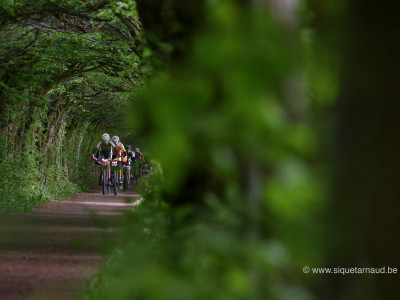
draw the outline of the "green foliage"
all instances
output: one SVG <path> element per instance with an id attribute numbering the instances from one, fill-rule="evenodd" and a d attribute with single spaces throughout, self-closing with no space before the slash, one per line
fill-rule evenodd
<path id="1" fill-rule="evenodd" d="M 151 198 L 144 198 L 128 217 L 121 245 L 109 259 L 107 266 L 91 279 L 88 291 L 84 294 L 83 299 L 203 299 L 207 297 L 215 299 L 293 299 L 311 299 L 308 291 L 292 278 L 291 271 L 294 262 L 287 250 L 279 240 L 255 238 L 251 236 L 244 236 L 240 234 L 243 224 L 240 220 L 240 215 L 232 210 L 228 210 L 210 195 L 208 201 L 214 215 L 212 218 L 203 218 L 201 222 L 186 225 L 169 232 L 171 214 L 179 215 L 186 214 L 182 210 L 172 212 L 165 202 L 155 201 Z"/>
<path id="2" fill-rule="evenodd" d="M 66 196 L 74 191 L 86 187 L 90 180 L 88 164 L 89 154 L 97 141 L 93 137 L 94 131 L 99 137 L 102 130 L 120 128 L 118 135 L 123 135 L 121 112 L 125 109 L 129 91 L 142 85 L 144 75 L 141 70 L 139 23 L 136 19 L 135 1 L 82 1 L 68 0 L 56 1 L 42 0 L 33 2 L 20 0 L 18 1 L 2 1 L 0 11 L 0 101 L 0 127 L 2 146 L 0 160 L 0 170 L 5 172 L 9 185 L 0 188 L 1 192 L 6 194 L 2 199 L 0 210 L 24 210 L 47 200 Z"/>
<path id="3" fill-rule="evenodd" d="M 2 139 L 2 150 L 9 156 L 5 159 L 0 160 L 0 170 L 5 175 L 3 184 L 0 188 L 0 192 L 2 196 L 0 202 L 0 211 L 25 211 L 29 210 L 43 202 L 55 199 L 63 199 L 75 192 L 87 189 L 89 185 L 94 184 L 94 179 L 88 174 L 91 169 L 88 159 L 88 153 L 93 145 L 89 144 L 94 140 L 87 134 L 85 135 L 86 139 L 81 146 L 82 152 L 79 161 L 77 158 L 77 137 L 81 135 L 76 133 L 71 135 L 66 141 L 71 145 L 64 149 L 61 143 L 50 147 L 47 157 L 43 158 L 39 149 L 35 148 L 28 148 L 18 151 L 12 152 L 4 150 L 5 143 Z M 29 146 L 35 145 L 36 141 L 30 141 Z M 65 137 L 58 137 L 62 140 Z"/>
<path id="4" fill-rule="evenodd" d="M 147 155 L 154 158 L 152 176 L 143 177 L 140 189 L 142 200 L 128 217 L 121 243 L 109 262 L 108 267 L 93 280 L 86 298 L 95 299 L 311 299 L 301 276 L 301 267 L 321 262 L 319 239 L 321 232 L 318 218 L 326 188 L 319 178 L 322 169 L 315 161 L 320 146 L 321 124 L 317 114 L 330 104 L 336 92 L 335 78 L 336 70 L 318 62 L 330 59 L 316 55 L 312 32 L 287 26 L 261 6 L 252 10 L 234 5 L 229 1 L 210 2 L 202 35 L 196 35 L 191 48 L 183 37 L 196 27 L 197 18 L 183 17 L 187 22 L 174 22 L 173 17 L 180 17 L 178 1 L 168 1 L 161 5 L 161 23 L 153 27 L 154 32 L 148 32 L 149 44 L 143 44 L 135 1 L 39 1 L 1 1 L 0 17 L 0 85 L 1 105 L 0 172 L 6 175 L 1 189 L 0 211 L 27 210 L 44 201 L 63 197 L 88 185 L 91 181 L 89 154 L 103 129 L 124 136 L 140 136 Z M 147 80 L 148 70 L 161 64 L 170 68 L 168 73 L 154 74 L 141 91 L 131 94 Z M 125 134 L 121 114 L 126 110 L 129 126 L 136 132 Z M 154 65 L 147 66 L 142 58 L 149 59 Z M 155 18 L 150 11 L 145 21 Z M 167 39 L 158 39 L 165 33 Z"/>
<path id="5" fill-rule="evenodd" d="M 130 220 L 130 234 L 136 237 L 126 236 L 129 241 L 125 243 L 123 248 L 110 261 L 107 276 L 101 274 L 91 283 L 96 286 L 86 295 L 90 299 L 202 299 L 209 297 L 216 299 L 267 299 L 277 298 L 283 288 L 278 280 L 271 289 L 270 284 L 279 277 L 279 268 L 287 266 L 288 262 L 287 254 L 276 241 L 270 241 L 240 240 L 232 234 L 232 228 L 220 226 L 216 229 L 215 224 L 199 224 L 193 227 L 183 228 L 172 237 L 173 241 L 169 240 L 165 231 L 168 221 L 165 217 L 165 208 L 156 205 L 149 201 L 144 201 L 133 213 Z M 285 288 L 302 291 L 300 287 L 289 287 Z M 241 244 L 246 243 L 246 248 Z"/>
<path id="6" fill-rule="evenodd" d="M 262 10 L 246 10 L 224 2 L 210 5 L 205 33 L 195 39 L 192 52 L 175 66 L 169 74 L 158 74 L 150 80 L 145 89 L 132 98 L 130 123 L 144 138 L 143 142 L 149 155 L 160 163 L 163 169 L 163 179 L 155 176 L 146 188 L 156 188 L 155 194 L 147 191 L 143 201 L 133 212 L 121 244 L 108 266 L 92 283 L 92 287 L 86 296 L 93 299 L 312 299 L 302 275 L 302 266 L 322 264 L 320 239 L 322 235 L 319 216 L 324 204 L 326 188 L 319 178 L 322 169 L 313 160 L 319 149 L 318 133 L 313 114 L 315 104 L 307 96 L 307 53 L 299 31 L 285 26 Z"/>
<path id="7" fill-rule="evenodd" d="M 152 160 L 149 162 L 153 169 L 146 175 L 142 175 L 138 184 L 137 190 L 140 195 L 142 200 L 147 199 L 153 202 L 161 202 L 161 191 L 164 181 L 163 170 L 161 166 L 157 161 Z M 140 164 L 140 162 L 136 162 L 136 164 Z"/>

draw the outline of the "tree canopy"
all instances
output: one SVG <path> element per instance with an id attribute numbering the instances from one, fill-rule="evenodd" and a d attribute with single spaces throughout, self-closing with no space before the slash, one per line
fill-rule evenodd
<path id="1" fill-rule="evenodd" d="M 61 153 L 74 150 L 70 139 L 76 135 L 84 134 L 83 141 L 87 147 L 95 142 L 89 136 L 96 131 L 117 129 L 120 136 L 124 130 L 123 115 L 129 94 L 142 85 L 147 72 L 143 58 L 145 48 L 140 33 L 141 26 L 138 20 L 135 3 L 131 1 L 1 1 L 0 6 L 0 42 L 3 46 L 0 50 L 0 101 L 1 113 L 0 124 L 3 165 L 10 164 L 9 160 L 20 151 L 35 157 L 33 169 L 40 169 L 45 172 L 46 161 L 52 158 L 48 157 L 49 148 L 61 145 Z M 66 168 L 66 163 L 59 161 L 58 169 L 65 177 L 65 172 L 60 171 L 60 163 Z M 13 168 L 18 173 L 19 164 Z"/>

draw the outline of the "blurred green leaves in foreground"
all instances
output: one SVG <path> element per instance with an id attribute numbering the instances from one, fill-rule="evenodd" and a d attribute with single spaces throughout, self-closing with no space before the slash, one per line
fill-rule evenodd
<path id="1" fill-rule="evenodd" d="M 321 231 L 320 211 L 323 206 L 325 187 L 320 177 L 322 172 L 314 158 L 318 156 L 319 144 L 315 113 L 322 104 L 309 98 L 308 63 L 312 57 L 310 39 L 301 39 L 301 29 L 290 26 L 269 15 L 266 8 L 250 10 L 237 7 L 226 2 L 209 5 L 206 24 L 202 33 L 194 40 L 191 53 L 176 63 L 171 71 L 155 75 L 143 90 L 132 99 L 129 121 L 143 138 L 143 149 L 155 162 L 154 175 L 147 181 L 143 181 L 143 201 L 132 212 L 122 243 L 116 253 L 112 256 L 106 269 L 91 282 L 92 286 L 86 297 L 94 299 L 311 299 L 310 284 L 302 274 L 303 265 L 317 265 L 322 263 L 320 239 Z"/>

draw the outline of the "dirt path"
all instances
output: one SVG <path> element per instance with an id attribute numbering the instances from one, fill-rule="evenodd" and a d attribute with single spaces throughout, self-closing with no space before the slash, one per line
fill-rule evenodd
<path id="1" fill-rule="evenodd" d="M 10 214 L 0 216 L 0 299 L 12 300 L 17 299 L 77 299 L 82 285 L 104 262 L 99 249 L 99 244 L 116 245 L 116 232 L 123 211 L 131 209 L 132 203 L 139 197 L 133 191 L 125 194 L 104 196 L 100 194 L 100 187 L 95 187 L 87 192 L 74 194 L 68 200 L 47 202 L 32 212 L 23 214 Z"/>

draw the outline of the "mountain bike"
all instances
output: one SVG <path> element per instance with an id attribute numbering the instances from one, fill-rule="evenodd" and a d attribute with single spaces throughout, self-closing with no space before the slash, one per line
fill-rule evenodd
<path id="1" fill-rule="evenodd" d="M 108 167 L 110 163 L 109 159 L 104 158 L 104 156 L 102 156 L 101 159 L 101 163 L 102 171 L 101 176 L 102 188 L 102 192 L 104 196 L 110 192 L 110 187 L 108 183 L 109 182 L 109 178 Z"/>
<path id="2" fill-rule="evenodd" d="M 130 165 L 123 165 L 123 172 L 122 170 L 123 178 L 123 191 L 125 192 L 127 191 L 129 186 L 131 185 L 130 182 L 131 178 L 130 180 L 131 173 L 130 175 Z"/>

